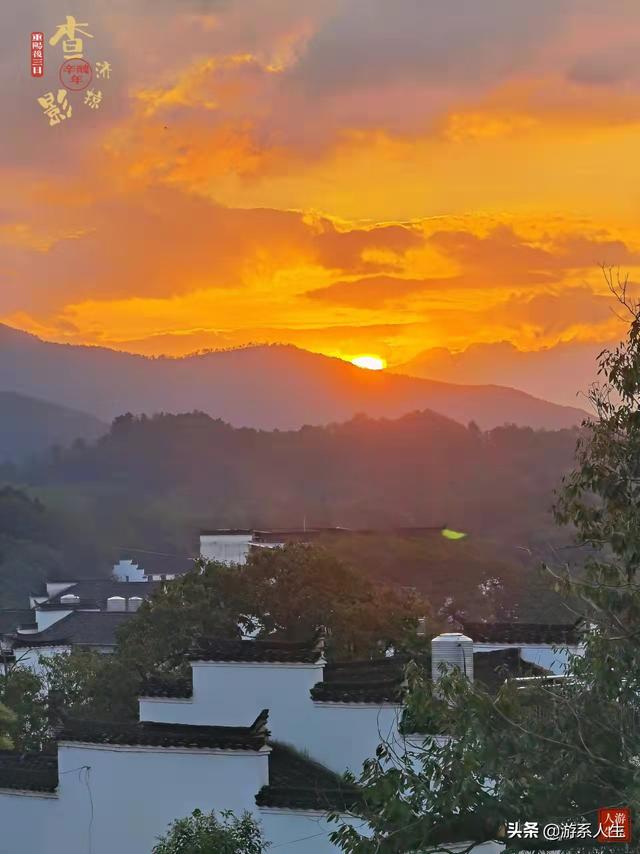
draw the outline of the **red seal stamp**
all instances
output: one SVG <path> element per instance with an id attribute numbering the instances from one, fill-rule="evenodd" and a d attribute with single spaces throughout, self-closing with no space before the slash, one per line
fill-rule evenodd
<path id="1" fill-rule="evenodd" d="M 617 807 L 615 808 L 602 808 L 598 810 L 598 815 L 599 825 L 596 837 L 597 841 L 603 843 L 627 843 L 631 841 L 631 822 L 630 809 L 627 807 Z"/>
<path id="2" fill-rule="evenodd" d="M 82 58 L 69 59 L 62 63 L 59 73 L 59 78 L 61 83 L 64 88 L 70 91 L 79 91 L 85 89 L 91 82 L 93 75 L 92 67 L 89 62 Z"/>

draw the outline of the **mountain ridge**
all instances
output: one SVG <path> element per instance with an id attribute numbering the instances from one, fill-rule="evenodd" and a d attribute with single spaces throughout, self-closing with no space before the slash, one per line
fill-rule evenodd
<path id="1" fill-rule="evenodd" d="M 615 341 L 603 342 L 581 341 L 576 339 L 533 350 L 521 350 L 508 340 L 487 343 L 477 342 L 460 351 L 454 351 L 444 347 L 436 347 L 421 351 L 410 360 L 395 365 L 390 369 L 398 374 L 462 384 L 486 384 L 490 378 L 499 385 L 511 387 L 562 405 L 572 405 L 580 391 L 585 393 L 597 378 L 597 359 L 602 350 L 617 346 Z"/>
<path id="2" fill-rule="evenodd" d="M 0 462 L 14 462 L 33 454 L 39 453 L 54 445 L 70 445 L 75 439 L 93 440 L 108 431 L 109 426 L 89 414 L 44 400 L 9 391 L 0 391 Z"/>
<path id="3" fill-rule="evenodd" d="M 125 412 L 143 413 L 203 411 L 237 426 L 250 426 L 265 429 L 294 429 L 305 424 L 324 424 L 346 420 L 361 411 L 373 417 L 396 417 L 415 410 L 430 409 L 464 424 L 474 420 L 484 430 L 507 422 L 537 428 L 555 429 L 579 424 L 586 413 L 575 407 L 562 406 L 498 384 L 460 385 L 391 373 L 366 371 L 336 358 L 320 355 L 290 345 L 268 344 L 175 357 L 171 356 L 150 357 L 89 345 L 57 344 L 0 324 L 0 388 L 37 398 L 48 399 L 108 421 Z"/>

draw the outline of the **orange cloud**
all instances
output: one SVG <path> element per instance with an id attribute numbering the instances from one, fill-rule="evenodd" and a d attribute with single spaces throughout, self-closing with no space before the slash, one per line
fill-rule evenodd
<path id="1" fill-rule="evenodd" d="M 558 284 L 570 270 L 592 268 L 600 264 L 639 264 L 640 257 L 622 241 L 571 233 L 548 237 L 537 243 L 518 235 L 511 227 L 503 225 L 494 228 L 485 236 L 462 230 L 439 230 L 428 236 L 426 243 L 440 252 L 457 265 L 459 271 L 456 275 L 419 278 L 385 275 L 337 281 L 327 286 L 306 292 L 308 297 L 325 302 L 365 309 L 385 306 L 418 295 L 454 293 L 471 289 L 493 290 L 497 288 L 519 290 Z"/>
<path id="2" fill-rule="evenodd" d="M 129 346 L 143 352 L 178 352 L 258 341 L 288 341 L 336 355 L 370 351 L 398 361 L 429 345 L 457 346 L 506 339 L 529 347 L 569 337 L 600 338 L 613 324 L 596 265 L 621 264 L 637 275 L 639 237 L 635 196 L 626 190 L 640 180 L 636 148 L 640 108 L 632 54 L 640 29 L 639 10 L 624 2 L 604 11 L 595 4 L 543 0 L 534 7 L 489 0 L 482 4 L 407 0 L 401 14 L 385 0 L 259 0 L 186 3 L 114 0 L 91 17 L 116 68 L 112 101 L 91 121 L 49 131 L 33 107 L 33 86 L 0 93 L 13 132 L 0 141 L 4 195 L 0 219 L 0 318 L 60 340 Z M 19 67 L 18 32 L 27 31 L 34 0 L 24 0 L 7 30 L 17 29 L 2 62 Z M 142 26 L 150 48 L 140 51 Z"/>

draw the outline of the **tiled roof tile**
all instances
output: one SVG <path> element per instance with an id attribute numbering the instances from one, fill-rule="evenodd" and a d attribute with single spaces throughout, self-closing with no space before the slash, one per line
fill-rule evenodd
<path id="1" fill-rule="evenodd" d="M 578 643 L 580 638 L 579 623 L 565 624 L 553 624 L 510 622 L 497 622 L 489 623 L 467 622 L 463 624 L 463 632 L 476 643 L 504 643 L 521 644 L 570 645 Z"/>
<path id="2" fill-rule="evenodd" d="M 19 753 L 11 751 L 0 751 L 0 788 L 47 792 L 53 792 L 58 787 L 58 768 L 57 753 Z"/>
<path id="3" fill-rule="evenodd" d="M 192 675 L 187 675 L 168 673 L 156 673 L 149 676 L 145 681 L 143 692 L 144 697 L 187 698 L 193 697 L 193 686 Z"/>
<path id="4" fill-rule="evenodd" d="M 34 618 L 34 612 L 30 609 L 0 609 L 0 635 L 15 631 L 21 625 L 27 623 L 32 622 Z"/>
<path id="5" fill-rule="evenodd" d="M 212 638 L 202 638 L 194 646 L 189 656 L 192 660 L 232 662 L 281 663 L 315 663 L 323 661 L 324 643 L 324 632 L 320 631 L 309 641 L 297 642 L 267 639 L 268 640 L 223 640 Z"/>
<path id="6" fill-rule="evenodd" d="M 406 656 L 396 656 L 379 659 L 328 664 L 324 669 L 324 680 L 316 684 L 311 690 L 311 699 L 321 702 L 369 703 L 400 703 L 402 698 L 402 685 L 404 678 L 404 668 L 410 659 Z"/>
<path id="7" fill-rule="evenodd" d="M 256 797 L 257 806 L 306 810 L 345 811 L 355 804 L 359 796 L 358 788 L 347 783 L 337 774 L 286 745 L 274 742 L 269 757 L 269 784 L 261 789 Z"/>
<path id="8" fill-rule="evenodd" d="M 311 698 L 317 702 L 361 703 L 401 703 L 404 690 L 404 670 L 411 657 L 404 655 L 366 661 L 328 664 L 324 669 L 324 680 L 315 684 L 311 690 Z M 474 653 L 474 680 L 489 690 L 495 692 L 507 677 L 546 675 L 546 670 L 521 658 L 519 648 Z M 431 660 L 429 656 L 415 656 L 413 660 L 424 668 L 429 678 L 431 677 Z"/>
<path id="9" fill-rule="evenodd" d="M 267 724 L 268 712 L 264 710 L 249 727 L 195 726 L 189 725 L 143 722 L 127 722 L 119 723 L 88 720 L 68 719 L 58 730 L 56 738 L 60 741 L 81 742 L 124 746 L 128 745 L 166 747 L 178 747 L 199 749 L 259 750 L 265 747 L 268 735 Z"/>
<path id="10" fill-rule="evenodd" d="M 13 643 L 14 648 L 28 648 L 40 646 L 64 646 L 68 645 L 85 646 L 97 646 L 104 647 L 115 646 L 117 629 L 134 616 L 134 612 L 79 611 L 75 611 L 68 615 L 42 631 L 37 633 L 14 636 Z"/>
<path id="11" fill-rule="evenodd" d="M 161 586 L 162 582 L 130 582 L 107 579 L 80 580 L 71 586 L 62 590 L 54 596 L 50 597 L 44 605 L 49 606 L 65 606 L 60 602 L 61 596 L 74 595 L 80 598 L 81 603 L 93 603 L 102 608 L 106 608 L 106 602 L 109 597 L 121 596 L 127 599 L 132 596 L 147 598 L 157 589 Z"/>

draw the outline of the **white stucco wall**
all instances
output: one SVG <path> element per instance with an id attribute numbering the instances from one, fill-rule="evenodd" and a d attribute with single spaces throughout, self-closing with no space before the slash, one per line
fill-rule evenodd
<path id="1" fill-rule="evenodd" d="M 189 815 L 194 809 L 252 811 L 262 822 L 266 838 L 280 850 L 297 854 L 329 854 L 335 850 L 328 838 L 334 828 L 320 812 L 256 808 L 255 796 L 268 781 L 268 751 L 230 751 L 61 743 L 59 747 L 59 788 L 55 798 L 0 791 L 0 854 L 40 854 L 115 854 L 149 854 L 155 842 L 173 819 Z M 374 756 L 380 741 L 404 742 L 397 729 L 403 707 L 396 704 L 313 702 L 309 690 L 323 678 L 324 665 L 295 663 L 193 662 L 193 699 L 141 698 L 140 720 L 187 724 L 250 726 L 262 708 L 269 709 L 269 728 L 275 740 L 288 743 L 339 773 L 349 769 L 357 775 L 366 759 Z M 63 647 L 42 647 L 24 652 L 30 667 L 39 668 L 38 658 L 69 650 Z M 481 847 L 481 854 L 496 854 L 502 848 L 492 843 Z M 408 750 L 416 745 L 407 739 Z"/>
<path id="2" fill-rule="evenodd" d="M 29 854 L 42 851 L 46 854 L 149 854 L 154 843 L 173 819 L 189 815 L 194 809 L 250 811 L 261 820 L 266 838 L 279 849 L 294 854 L 330 854 L 338 850 L 329 842 L 329 834 L 335 827 L 319 812 L 256 808 L 255 795 L 268 781 L 268 752 L 200 750 L 61 743 L 59 747 L 59 788 L 56 797 L 44 797 L 0 791 L 0 854 Z M 338 772 L 349 769 L 357 773 L 366 758 L 373 756 L 380 741 L 398 739 L 397 729 L 401 706 L 312 702 L 309 689 L 322 679 L 323 665 L 192 662 L 194 693 L 193 700 L 141 699 L 141 720 L 196 724 L 243 726 L 251 724 L 262 708 L 270 708 L 269 727 L 275 739 L 294 745 Z M 501 846 L 482 846 L 483 854 L 497 854 Z M 33 655 L 51 654 L 61 648 L 39 649 Z"/>
<path id="3" fill-rule="evenodd" d="M 360 772 L 365 760 L 374 756 L 377 748 L 381 742 L 396 739 L 398 735 L 397 728 L 402 709 L 398 704 L 373 705 L 356 703 L 341 703 L 311 702 L 312 709 L 306 722 L 306 738 L 308 752 L 328 767 L 339 773 L 349 770 L 356 774 Z"/>
<path id="4" fill-rule="evenodd" d="M 291 744 L 339 773 L 350 770 L 358 774 L 365 759 L 373 756 L 380 741 L 396 734 L 401 706 L 352 703 L 320 703 L 311 701 L 310 690 L 323 676 L 323 664 L 292 664 L 208 662 L 193 662 L 193 699 L 145 698 L 140 699 L 140 720 L 161 722 L 179 722 L 187 724 L 249 726 L 263 708 L 269 709 L 269 728 L 273 739 Z"/>
<path id="5" fill-rule="evenodd" d="M 120 560 L 113 568 L 113 575 L 119 580 L 125 582 L 145 582 L 146 578 L 145 571 L 131 560 Z"/>
<path id="6" fill-rule="evenodd" d="M 41 656 L 44 658 L 63 653 L 68 654 L 71 650 L 71 646 L 55 646 L 45 647 L 41 646 L 30 649 L 26 648 L 20 648 L 15 650 L 16 662 L 19 666 L 30 669 L 38 675 L 42 675 L 45 671 L 39 660 Z"/>
<path id="7" fill-rule="evenodd" d="M 341 849 L 333 845 L 329 838 L 330 834 L 338 829 L 340 825 L 334 822 L 328 822 L 325 813 L 314 811 L 298 811 L 270 808 L 260 808 L 257 816 L 262 826 L 265 838 L 280 850 L 294 854 L 334 854 Z M 342 820 L 360 827 L 362 823 L 345 816 Z"/>
<path id="8" fill-rule="evenodd" d="M 201 534 L 200 539 L 200 556 L 206 559 L 227 563 L 245 564 L 252 536 L 251 531 L 231 534 L 220 533 L 214 534 Z"/>
<path id="9" fill-rule="evenodd" d="M 269 709 L 269 729 L 274 739 L 284 741 L 302 749 L 308 745 L 309 717 L 312 711 L 310 689 L 323 678 L 323 664 L 296 664 L 231 662 L 192 662 L 193 682 L 193 700 L 140 699 L 140 719 L 161 722 L 177 721 L 189 724 L 235 726 L 250 726 L 263 708 Z"/>
<path id="10" fill-rule="evenodd" d="M 58 622 L 72 612 L 68 609 L 52 610 L 43 610 L 36 608 L 34 613 L 36 622 L 38 627 L 38 631 L 42 631 L 52 625 Z"/>
<path id="11" fill-rule="evenodd" d="M 165 832 L 170 821 L 189 814 L 195 809 L 209 810 L 233 809 L 237 814 L 246 809 L 255 810 L 255 795 L 268 780 L 268 754 L 264 752 L 193 750 L 133 747 L 129 748 L 94 745 L 61 744 L 59 750 L 59 791 L 56 799 L 10 795 L 0 790 L 0 852 L 4 843 L 8 854 L 84 854 L 149 854 L 158 836 Z"/>
<path id="12" fill-rule="evenodd" d="M 256 807 L 253 795 L 246 802 L 244 789 L 233 786 L 240 769 L 232 763 L 224 767 L 209 753 L 187 769 L 196 774 L 196 778 L 178 777 L 173 766 L 173 779 L 164 776 L 171 763 L 161 757 L 161 766 L 156 765 L 152 754 L 142 758 L 120 751 L 99 751 L 77 747 L 68 751 L 59 795 L 37 795 L 0 790 L 0 854 L 115 854 L 149 854 L 157 837 L 166 832 L 168 821 L 190 814 L 197 806 L 203 810 L 233 808 L 238 814 L 246 809 L 253 813 L 269 843 L 291 854 L 333 854 L 340 850 L 330 842 L 329 834 L 339 826 L 327 821 L 325 814 L 314 811 L 299 811 Z M 219 775 L 231 771 L 229 792 L 227 786 L 210 788 L 208 776 L 196 767 L 206 763 Z M 133 777 L 123 782 L 118 765 L 132 769 Z M 186 773 L 187 767 L 180 763 L 181 775 Z"/>
<path id="13" fill-rule="evenodd" d="M 50 854 L 63 854 L 63 848 L 58 851 L 56 839 L 60 813 L 60 805 L 58 796 L 26 792 L 21 793 L 0 789 L 0 854 Z"/>
<path id="14" fill-rule="evenodd" d="M 583 655 L 583 648 L 580 644 L 564 648 L 554 649 L 552 645 L 541 644 L 499 643 L 484 643 L 474 642 L 474 652 L 485 652 L 513 648 L 520 649 L 523 660 L 531 662 L 547 669 L 558 675 L 564 673 L 571 654 Z"/>

